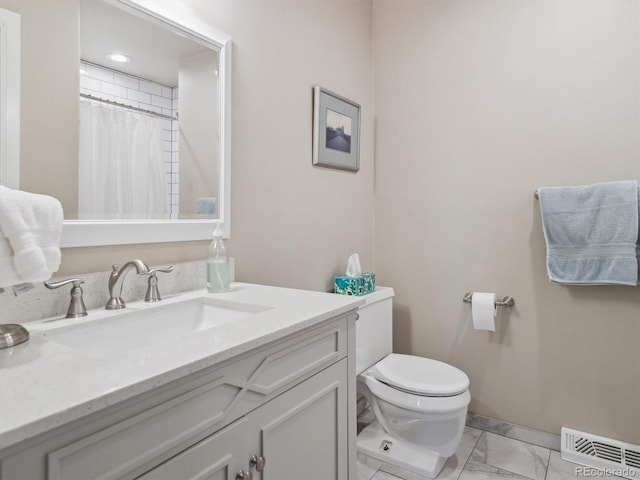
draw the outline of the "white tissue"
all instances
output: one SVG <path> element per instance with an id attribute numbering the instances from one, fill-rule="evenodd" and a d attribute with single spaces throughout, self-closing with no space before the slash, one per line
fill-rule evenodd
<path id="1" fill-rule="evenodd" d="M 351 277 L 359 277 L 362 273 L 362 271 L 358 253 L 355 253 L 350 256 L 348 260 L 346 272 L 346 276 Z"/>
<path id="2" fill-rule="evenodd" d="M 495 304 L 496 298 L 496 293 L 480 292 L 473 292 L 472 297 L 472 316 L 474 329 L 483 330 L 495 331 L 495 324 L 496 308 Z"/>

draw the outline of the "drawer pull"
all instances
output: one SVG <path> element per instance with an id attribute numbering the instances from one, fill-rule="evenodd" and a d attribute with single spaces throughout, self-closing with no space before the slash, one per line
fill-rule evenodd
<path id="1" fill-rule="evenodd" d="M 235 479 L 238 480 L 252 480 L 252 473 L 247 471 L 241 470 L 239 470 L 236 475 Z"/>
<path id="2" fill-rule="evenodd" d="M 254 455 L 250 457 L 250 462 L 249 460 L 250 467 L 255 467 L 257 472 L 262 472 L 264 469 L 266 463 L 266 459 L 262 456 L 258 456 Z"/>

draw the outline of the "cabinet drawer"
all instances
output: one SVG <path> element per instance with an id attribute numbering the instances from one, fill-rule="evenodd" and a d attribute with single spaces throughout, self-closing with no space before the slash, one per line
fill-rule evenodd
<path id="1" fill-rule="evenodd" d="M 158 463 L 259 406 L 312 375 L 345 357 L 347 352 L 346 321 L 335 320 L 322 326 L 295 335 L 240 356 L 233 361 L 198 374 L 186 386 L 174 387 L 176 395 L 172 399 L 91 435 L 78 440 L 48 454 L 47 459 L 48 478 L 71 480 L 130 478 L 131 474 Z"/>

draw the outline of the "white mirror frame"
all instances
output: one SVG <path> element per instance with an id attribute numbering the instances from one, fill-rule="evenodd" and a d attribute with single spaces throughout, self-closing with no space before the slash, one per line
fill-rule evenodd
<path id="1" fill-rule="evenodd" d="M 193 220 L 141 220 L 119 221 L 97 221 L 65 220 L 60 247 L 75 247 L 204 240 L 211 238 L 216 225 L 219 224 L 225 238 L 230 238 L 230 159 L 231 133 L 230 129 L 231 95 L 231 40 L 229 36 L 200 21 L 176 2 L 159 2 L 155 0 L 102 0 L 113 5 L 153 22 L 161 24 L 176 32 L 185 33 L 197 40 L 219 50 L 219 79 L 221 91 L 220 102 L 220 122 L 219 219 Z"/>
<path id="2" fill-rule="evenodd" d="M 13 189 L 19 189 L 19 175 L 20 165 L 19 161 L 20 145 L 20 14 L 0 8 L 0 184 Z"/>

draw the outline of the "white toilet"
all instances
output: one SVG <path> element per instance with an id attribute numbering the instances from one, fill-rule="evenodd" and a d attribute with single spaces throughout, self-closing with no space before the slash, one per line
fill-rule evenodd
<path id="1" fill-rule="evenodd" d="M 464 372 L 446 363 L 421 357 L 392 353 L 392 304 L 394 293 L 392 288 L 378 287 L 376 291 L 363 297 L 367 303 L 359 308 L 359 317 L 356 323 L 356 372 L 358 376 L 358 391 L 364 394 L 372 408 L 376 419 L 359 434 L 357 442 L 358 451 L 385 462 L 434 479 L 440 472 L 448 457 L 455 453 L 462 437 L 468 405 L 470 401 L 469 380 Z"/>

